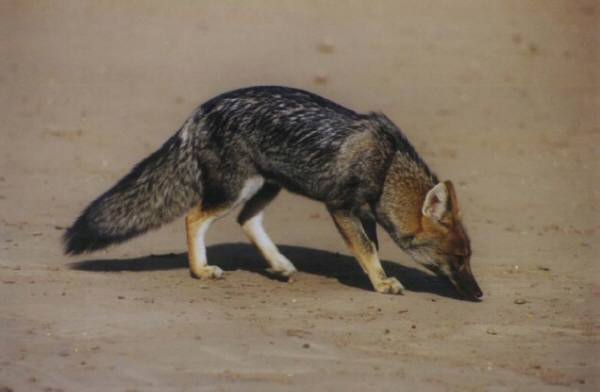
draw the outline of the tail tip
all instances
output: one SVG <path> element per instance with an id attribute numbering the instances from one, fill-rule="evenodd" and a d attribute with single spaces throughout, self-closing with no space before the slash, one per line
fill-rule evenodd
<path id="1" fill-rule="evenodd" d="M 63 248 L 64 254 L 69 255 L 78 255 L 83 253 L 89 250 L 90 246 L 90 240 L 76 231 L 72 225 L 65 233 L 62 238 L 63 242 Z"/>
<path id="2" fill-rule="evenodd" d="M 130 232 L 123 234 L 105 233 L 94 224 L 90 224 L 88 219 L 87 214 L 83 214 L 72 226 L 67 229 L 62 238 L 63 242 L 63 250 L 66 255 L 77 255 L 96 251 L 125 241 L 134 236 L 136 232 Z"/>
<path id="3" fill-rule="evenodd" d="M 97 250 L 108 246 L 113 242 L 101 235 L 88 224 L 84 216 L 78 219 L 72 226 L 67 229 L 63 236 L 63 250 L 66 255 L 77 255 Z"/>

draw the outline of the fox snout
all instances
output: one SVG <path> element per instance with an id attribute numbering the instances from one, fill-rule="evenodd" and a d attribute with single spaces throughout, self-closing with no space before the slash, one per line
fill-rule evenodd
<path id="1" fill-rule="evenodd" d="M 480 300 L 483 294 L 472 272 L 468 261 L 458 268 L 451 271 L 448 277 L 460 294 L 469 299 L 475 301 Z"/>

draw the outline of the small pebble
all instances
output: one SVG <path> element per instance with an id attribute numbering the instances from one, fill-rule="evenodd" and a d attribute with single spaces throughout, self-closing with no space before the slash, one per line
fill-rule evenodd
<path id="1" fill-rule="evenodd" d="M 313 78 L 313 82 L 316 84 L 322 85 L 327 84 L 329 80 L 326 74 L 318 74 Z M 310 217 L 314 219 L 318 218 L 318 216 L 318 214 L 314 214 L 315 216 L 316 215 L 314 218 L 312 214 Z"/>
<path id="2" fill-rule="evenodd" d="M 304 343 L 302 347 L 306 349 L 310 348 L 310 344 L 308 343 Z"/>
<path id="3" fill-rule="evenodd" d="M 330 40 L 323 40 L 322 42 L 318 44 L 317 49 L 320 53 L 326 54 L 330 54 L 334 52 L 335 46 Z"/>
<path id="4" fill-rule="evenodd" d="M 524 299 L 520 298 L 514 300 L 514 304 L 521 305 L 527 303 L 528 303 L 528 301 Z"/>

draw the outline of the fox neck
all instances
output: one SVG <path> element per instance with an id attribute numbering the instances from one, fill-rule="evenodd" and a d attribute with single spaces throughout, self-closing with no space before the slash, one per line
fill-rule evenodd
<path id="1" fill-rule="evenodd" d="M 415 234 L 421 230 L 421 209 L 427 193 L 438 181 L 424 163 L 413 158 L 408 154 L 398 151 L 393 158 L 385 178 L 381 196 L 375 207 L 375 213 L 377 221 L 388 233 L 400 247 L 404 248 L 408 247 L 408 242 Z"/>

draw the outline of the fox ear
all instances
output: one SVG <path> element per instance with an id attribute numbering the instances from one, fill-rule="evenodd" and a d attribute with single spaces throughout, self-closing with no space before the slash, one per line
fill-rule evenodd
<path id="1" fill-rule="evenodd" d="M 435 220 L 441 220 L 442 216 L 448 211 L 448 202 L 449 196 L 447 187 L 445 183 L 439 183 L 429 190 L 425 198 L 422 208 L 422 214 Z"/>
<path id="2" fill-rule="evenodd" d="M 448 180 L 444 182 L 448 191 L 450 208 L 454 217 L 460 219 L 461 217 L 460 209 L 459 207 L 457 198 L 454 187 L 451 181 Z"/>

